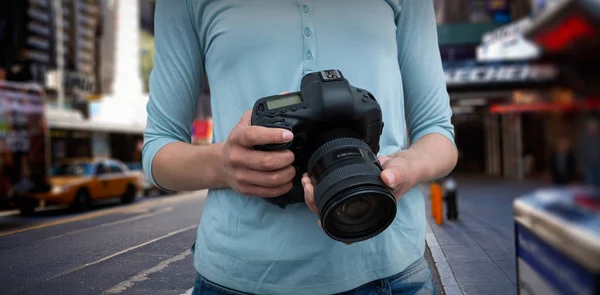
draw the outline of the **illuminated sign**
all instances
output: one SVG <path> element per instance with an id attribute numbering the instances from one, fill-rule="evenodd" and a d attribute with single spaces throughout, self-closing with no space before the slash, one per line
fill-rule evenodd
<path id="1" fill-rule="evenodd" d="M 445 69 L 445 72 L 447 85 L 453 86 L 475 84 L 498 83 L 531 82 L 546 82 L 554 80 L 558 75 L 558 69 L 550 65 L 535 65 L 524 64 L 520 65 L 482 66 Z"/>
<path id="2" fill-rule="evenodd" d="M 529 18 L 524 18 L 514 23 L 509 25 L 503 26 L 497 29 L 487 33 L 482 36 L 482 42 L 486 44 L 500 41 L 504 41 L 511 40 L 517 37 L 521 37 L 524 31 L 529 28 L 532 24 L 532 20 Z"/>
<path id="3" fill-rule="evenodd" d="M 560 1 L 540 1 L 543 2 L 550 2 L 543 5 L 552 3 L 551 7 L 546 7 L 539 16 L 536 16 L 535 24 L 523 34 L 529 39 L 533 41 L 550 54 L 561 52 L 578 55 L 586 54 L 584 52 L 588 51 L 592 54 L 598 53 L 598 41 L 600 37 L 599 26 L 600 24 L 597 12 L 600 8 L 600 1 L 595 1 L 562 0 Z"/>
<path id="4" fill-rule="evenodd" d="M 556 52 L 564 49 L 578 39 L 587 38 L 593 38 L 595 34 L 594 29 L 582 18 L 578 16 L 570 16 L 560 23 L 554 26 L 547 31 L 535 37 L 534 39 L 537 43 L 542 45 L 545 49 L 551 52 Z"/>

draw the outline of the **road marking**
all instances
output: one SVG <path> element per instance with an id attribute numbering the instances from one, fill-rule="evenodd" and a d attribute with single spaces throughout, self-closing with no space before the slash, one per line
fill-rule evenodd
<path id="1" fill-rule="evenodd" d="M 144 281 L 149 279 L 148 275 L 159 272 L 163 270 L 168 267 L 171 263 L 182 260 L 191 254 L 191 252 L 189 249 L 175 256 L 161 262 L 155 266 L 149 269 L 140 272 L 127 280 L 120 283 L 103 292 L 102 294 L 117 294 L 121 293 L 129 288 L 134 286 L 136 283 Z"/>
<path id="2" fill-rule="evenodd" d="M 92 219 L 111 214 L 122 213 L 120 214 L 137 213 L 144 213 L 149 211 L 151 207 L 156 206 L 178 203 L 205 197 L 207 193 L 205 189 L 204 191 L 189 192 L 183 193 L 163 199 L 153 200 L 130 206 L 124 207 L 119 207 L 85 214 L 63 219 L 40 224 L 32 226 L 0 233 L 0 237 L 6 236 L 29 231 L 36 230 L 48 227 Z"/>
<path id="3" fill-rule="evenodd" d="M 107 223 L 100 224 L 95 226 L 85 228 L 71 231 L 58 235 L 50 237 L 43 240 L 51 240 L 66 236 L 71 235 L 77 234 L 88 230 L 101 228 L 105 227 L 112 226 L 128 222 L 135 221 L 141 219 L 146 218 L 173 211 L 175 209 L 172 207 L 167 207 L 160 210 L 153 212 L 151 212 L 125 219 Z"/>
<path id="4" fill-rule="evenodd" d="M 110 259 L 134 250 L 169 237 L 189 230 L 197 227 L 197 225 L 192 225 L 187 227 L 186 227 L 151 240 L 135 246 L 131 247 L 110 255 L 104 257 L 97 260 L 68 270 L 55 275 L 42 281 L 44 282 L 52 280 L 62 276 L 70 274 L 76 271 L 78 271 L 93 265 L 95 265 Z"/>
<path id="5" fill-rule="evenodd" d="M 0 237 L 19 233 L 34 230 L 40 229 L 53 226 L 80 221 L 88 220 L 99 217 L 111 214 L 118 213 L 127 213 L 127 211 L 124 211 L 125 208 L 113 208 L 115 209 L 110 209 L 102 211 L 94 212 L 83 215 L 76 216 L 40 224 L 33 226 L 27 227 L 6 232 L 0 233 Z"/>
<path id="6" fill-rule="evenodd" d="M 11 211 L 0 212 L 0 217 L 5 217 L 14 216 L 19 214 L 19 211 L 17 210 L 9 210 Z"/>
<path id="7" fill-rule="evenodd" d="M 180 294 L 181 295 L 191 295 L 193 291 L 193 288 L 191 288 L 184 293 Z"/>

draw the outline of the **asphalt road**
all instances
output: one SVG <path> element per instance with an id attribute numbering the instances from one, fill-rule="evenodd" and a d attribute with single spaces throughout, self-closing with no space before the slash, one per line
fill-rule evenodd
<path id="1" fill-rule="evenodd" d="M 0 294 L 112 294 L 177 295 L 190 294 L 195 277 L 190 248 L 194 241 L 206 195 L 204 191 L 162 197 L 138 198 L 134 204 L 124 206 L 115 201 L 98 205 L 91 211 L 80 214 L 71 213 L 66 209 L 44 210 L 31 217 L 20 217 L 17 212 L 0 212 Z M 434 281 L 440 287 L 438 274 L 433 267 Z M 426 256 L 431 267 L 431 253 L 427 251 Z"/>
<path id="2" fill-rule="evenodd" d="M 135 203 L 125 206 L 113 203 L 102 204 L 90 211 L 82 214 L 73 214 L 61 209 L 39 212 L 33 217 L 22 217 L 12 212 L 0 213 L 0 294 L 184 294 L 192 288 L 195 274 L 189 249 L 194 241 L 205 197 L 204 191 L 163 197 L 139 198 Z"/>

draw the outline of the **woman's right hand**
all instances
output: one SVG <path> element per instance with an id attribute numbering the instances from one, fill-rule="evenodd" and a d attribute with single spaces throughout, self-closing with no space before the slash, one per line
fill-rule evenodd
<path id="1" fill-rule="evenodd" d="M 290 150 L 272 151 L 264 151 L 252 150 L 253 146 L 269 144 L 282 144 L 293 140 L 293 133 L 285 129 L 250 126 L 252 110 L 247 110 L 232 131 L 224 144 L 220 155 L 227 184 L 235 191 L 243 195 L 263 197 L 268 198 L 280 196 L 290 191 L 292 187 L 292 182 L 295 176 L 295 170 L 292 164 L 294 160 L 294 155 Z"/>

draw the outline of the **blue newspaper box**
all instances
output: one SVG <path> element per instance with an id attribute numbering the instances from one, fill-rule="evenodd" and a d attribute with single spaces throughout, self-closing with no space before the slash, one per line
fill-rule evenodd
<path id="1" fill-rule="evenodd" d="M 516 262 L 518 285 L 518 293 L 522 295 L 539 294 L 547 295 L 558 294 L 586 294 L 593 295 L 600 294 L 600 190 L 589 188 L 573 188 L 540 190 L 517 199 L 514 204 Z"/>

